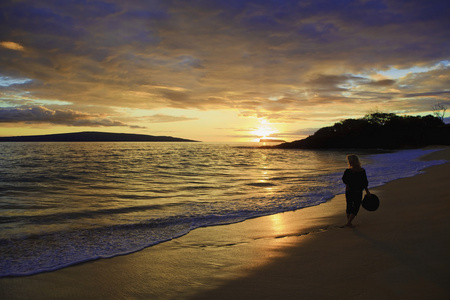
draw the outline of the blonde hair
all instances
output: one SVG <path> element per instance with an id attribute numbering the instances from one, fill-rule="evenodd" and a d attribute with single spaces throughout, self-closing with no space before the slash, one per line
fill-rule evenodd
<path id="1" fill-rule="evenodd" d="M 361 164 L 357 156 L 353 154 L 349 154 L 351 155 L 347 155 L 347 159 L 349 167 L 350 168 L 358 169 L 361 168 Z"/>

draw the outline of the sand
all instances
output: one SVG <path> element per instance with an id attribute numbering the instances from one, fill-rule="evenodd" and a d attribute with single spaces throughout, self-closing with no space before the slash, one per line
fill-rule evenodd
<path id="1" fill-rule="evenodd" d="M 31 276 L 0 279 L 0 299 L 7 299 L 450 299 L 450 205 L 450 163 L 427 168 L 425 173 L 413 177 L 396 180 L 371 191 L 380 197 L 381 205 L 377 212 L 369 212 L 362 209 L 354 222 L 356 228 L 340 228 L 345 222 L 345 197 L 341 194 L 321 205 L 301 210 L 248 220 L 242 223 L 197 229 L 185 236 L 129 255 L 90 262 L 47 273 Z M 450 147 L 429 155 L 423 159 L 450 159 Z"/>

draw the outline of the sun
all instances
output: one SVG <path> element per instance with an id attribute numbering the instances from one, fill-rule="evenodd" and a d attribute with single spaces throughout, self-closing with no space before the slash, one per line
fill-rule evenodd
<path id="1" fill-rule="evenodd" d="M 268 137 L 273 134 L 277 132 L 279 132 L 278 131 L 270 126 L 271 125 L 267 120 L 263 119 L 261 121 L 260 119 L 261 126 L 260 126 L 251 132 L 252 134 L 257 136 L 259 138 L 264 138 Z"/>
<path id="2" fill-rule="evenodd" d="M 267 137 L 276 132 L 276 131 L 270 128 L 264 127 L 260 127 L 256 129 L 251 133 L 259 137 L 263 137 L 261 138 Z"/>

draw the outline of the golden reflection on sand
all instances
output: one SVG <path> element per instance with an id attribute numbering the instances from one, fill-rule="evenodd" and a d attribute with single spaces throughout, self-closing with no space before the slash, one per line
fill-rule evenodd
<path id="1" fill-rule="evenodd" d="M 270 221 L 271 219 L 272 224 L 272 228 L 275 234 L 277 235 L 282 234 L 285 232 L 286 226 L 285 221 L 281 214 L 277 214 L 269 216 Z"/>

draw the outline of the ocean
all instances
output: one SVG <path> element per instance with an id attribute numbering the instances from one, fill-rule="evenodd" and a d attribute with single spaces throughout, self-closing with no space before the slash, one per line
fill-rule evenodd
<path id="1" fill-rule="evenodd" d="M 361 150 L 345 151 L 260 149 L 256 143 L 229 144 L 217 143 L 74 142 L 70 143 L 0 143 L 1 158 L 0 163 L 0 277 L 29 275 L 58 269 L 82 262 L 131 253 L 185 235 L 195 228 L 240 222 L 247 219 L 318 205 L 343 192 L 342 174 L 346 167 L 346 154 L 352 152 L 359 156 L 368 175 L 369 187 L 375 187 L 395 179 L 416 175 L 423 169 L 444 161 L 418 161 L 418 157 L 436 150 L 422 149 L 389 152 Z"/>

